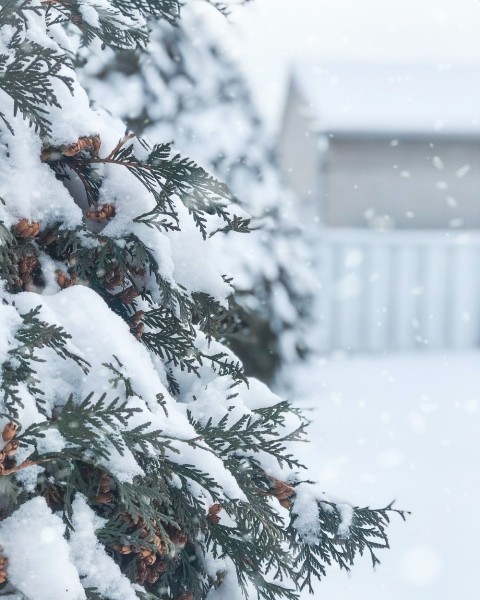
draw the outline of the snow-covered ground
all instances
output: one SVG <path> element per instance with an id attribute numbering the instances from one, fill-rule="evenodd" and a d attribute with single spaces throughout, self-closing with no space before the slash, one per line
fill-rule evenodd
<path id="1" fill-rule="evenodd" d="M 407 522 L 395 518 L 390 529 L 391 550 L 381 553 L 382 564 L 373 571 L 368 559 L 359 561 L 349 575 L 332 568 L 327 578 L 317 586 L 315 597 L 324 600 L 476 600 L 480 597 L 480 544 L 480 353 L 397 356 L 384 358 L 360 358 L 329 360 L 315 359 L 295 372 L 297 404 L 307 409 L 312 421 L 310 433 L 313 443 L 301 447 L 302 457 L 329 494 L 348 499 L 360 505 L 383 506 L 396 498 L 398 506 L 413 511 Z"/>

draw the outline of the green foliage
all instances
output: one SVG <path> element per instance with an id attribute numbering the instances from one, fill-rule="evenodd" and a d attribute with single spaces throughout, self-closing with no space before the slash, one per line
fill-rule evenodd
<path id="1" fill-rule="evenodd" d="M 380 562 L 377 555 L 376 551 L 389 548 L 386 529 L 392 515 L 398 515 L 404 520 L 408 513 L 393 508 L 393 503 L 384 508 L 376 509 L 353 507 L 348 507 L 352 512 L 351 524 L 339 534 L 339 529 L 342 523 L 342 506 L 328 501 L 322 501 L 317 504 L 321 535 L 318 543 L 303 543 L 302 537 L 295 529 L 295 522 L 299 515 L 293 516 L 290 526 L 290 532 L 296 540 L 299 552 L 295 559 L 295 580 L 300 589 L 307 587 L 313 594 L 313 581 L 327 575 L 326 567 L 334 563 L 348 571 L 353 564 L 357 554 L 362 556 L 367 550 L 374 566 Z"/>
<path id="2" fill-rule="evenodd" d="M 71 66 L 71 58 L 67 52 L 60 53 L 54 49 L 39 45 L 29 37 L 28 16 L 44 14 L 47 30 L 60 25 L 77 27 L 81 34 L 83 44 L 88 45 L 98 39 L 104 44 L 116 49 L 129 48 L 145 48 L 150 34 L 145 18 L 162 18 L 173 24 L 179 17 L 181 4 L 179 0 L 112 0 L 109 7 L 96 6 L 99 19 L 98 27 L 83 19 L 82 3 L 77 0 L 45 0 L 39 4 L 31 0 L 4 0 L 0 8 L 0 26 L 13 25 L 13 33 L 7 45 L 8 53 L 0 54 L 0 88 L 12 98 L 14 116 L 19 112 L 46 138 L 51 132 L 48 107 L 60 107 L 55 92 L 55 80 L 60 81 L 73 93 L 72 78 L 64 74 L 65 68 Z M 13 132 L 8 116 L 0 111 L 0 120 Z"/>
<path id="3" fill-rule="evenodd" d="M 256 410 L 251 414 L 244 414 L 234 422 L 230 423 L 230 413 L 233 407 L 215 424 L 210 417 L 204 426 L 192 418 L 191 412 L 187 411 L 191 423 L 207 443 L 213 449 L 223 458 L 227 458 L 233 453 L 243 452 L 256 453 L 263 452 L 271 455 L 282 466 L 286 465 L 290 468 L 302 468 L 302 466 L 294 456 L 286 451 L 289 442 L 301 441 L 304 437 L 306 424 L 301 424 L 293 432 L 280 436 L 278 426 L 283 425 L 285 416 L 291 410 L 287 402 L 282 402 L 274 406 Z"/>
<path id="4" fill-rule="evenodd" d="M 64 360 L 71 359 L 76 363 L 87 373 L 89 364 L 82 358 L 71 352 L 68 348 L 67 343 L 71 336 L 58 326 L 51 325 L 38 318 L 39 310 L 35 309 L 22 316 L 23 322 L 21 327 L 17 331 L 15 337 L 16 344 L 8 353 L 8 357 L 1 366 L 2 382 L 2 387 L 1 391 L 4 409 L 7 417 L 13 420 L 18 418 L 18 408 L 24 406 L 19 391 L 20 384 L 25 384 L 29 392 L 36 398 L 37 406 L 40 412 L 44 412 L 44 404 L 43 393 L 39 386 L 40 382 L 35 376 L 34 363 L 43 361 L 37 355 L 37 351 L 45 347 L 54 350 L 57 356 Z"/>
<path id="5" fill-rule="evenodd" d="M 176 600 L 186 591 L 203 600 L 211 589 L 222 585 L 223 569 L 214 574 L 206 565 L 213 557 L 234 568 L 240 589 L 263 600 L 298 599 L 298 591 L 325 573 L 325 566 L 334 562 L 348 570 L 357 554 L 369 553 L 375 565 L 378 549 L 388 547 L 386 527 L 393 509 L 355 508 L 347 528 L 341 505 L 322 499 L 318 501 L 319 538 L 312 541 L 296 528 L 295 497 L 302 467 L 291 451 L 291 444 L 304 439 L 305 423 L 285 402 L 255 410 L 241 404 L 242 415 L 234 412 L 248 384 L 240 361 L 219 343 L 229 330 L 231 311 L 205 292 L 190 292 L 160 270 L 159 257 L 139 230 L 157 236 L 181 229 L 183 206 L 205 240 L 218 231 L 248 231 L 249 221 L 233 211 L 229 189 L 191 160 L 172 153 L 170 144 L 151 145 L 128 134 L 106 155 L 100 153 L 100 137 L 82 138 L 83 147 L 52 146 L 46 138 L 41 156 L 76 201 L 97 209 L 113 171 L 130 174 L 153 201 L 154 208 L 133 218 L 134 229 L 110 238 L 104 222 L 94 227 L 86 209 L 82 223 L 70 227 L 59 218 L 26 237 L 0 223 L 0 275 L 6 287 L 4 301 L 15 307 L 15 294 L 26 289 L 25 260 L 38 271 L 33 289 L 37 294 L 53 283 L 52 268 L 60 267 L 64 288 L 81 282 L 104 300 L 98 306 L 123 318 L 158 378 L 160 389 L 145 391 L 145 383 L 114 355 L 99 367 L 93 345 L 80 357 L 68 331 L 41 318 L 41 307 L 19 315 L 21 321 L 1 366 L 3 417 L 18 425 L 13 446 L 3 448 L 0 477 L 10 482 L 21 470 L 39 466 L 28 486 L 20 479 L 10 486 L 12 499 L 0 517 L 5 518 L 20 504 L 40 494 L 51 509 L 64 517 L 68 539 L 74 525 L 74 501 L 81 493 L 92 511 L 104 520 L 97 539 L 131 582 L 143 586 L 138 598 Z M 50 33 L 57 27 L 78 27 L 83 45 L 99 40 L 115 49 L 144 46 L 148 38 L 147 19 L 160 18 L 173 22 L 179 17 L 180 3 L 175 0 L 114 0 L 100 10 L 98 23 L 85 22 L 82 4 L 76 0 L 40 2 L 7 0 L 0 9 L 0 25 L 11 31 L 6 54 L 0 56 L 0 87 L 12 100 L 12 115 L 2 115 L 5 131 L 14 132 L 15 115 L 18 110 L 42 137 L 51 133 L 50 108 L 59 106 L 54 90 L 59 83 L 73 90 L 72 58 L 58 46 L 29 41 L 28 22 L 33 14 Z M 190 376 L 202 393 L 222 376 L 221 399 L 205 420 L 197 414 L 193 392 L 181 393 Z M 75 372 L 69 391 L 46 389 L 39 375 L 41 363 L 52 359 L 60 377 L 64 365 Z M 267 472 L 272 465 L 286 473 L 289 483 L 278 481 Z M 92 600 L 108 598 L 91 586 L 85 593 Z M 84 394 L 73 388 L 78 381 L 95 387 Z M 135 465 L 127 476 L 117 468 L 119 463 Z M 177 419 L 188 434 L 171 434 Z M 56 436 L 63 443 L 49 448 L 47 441 Z M 128 336 L 128 330 L 119 318 L 118 327 Z M 169 421 L 167 406 L 177 411 Z M 165 381 L 173 398 L 166 399 Z M 26 398 L 32 401 L 24 412 Z M 19 447 L 21 459 L 14 458 Z"/>
<path id="6" fill-rule="evenodd" d="M 119 49 L 145 47 L 148 40 L 148 31 L 136 18 L 130 18 L 128 22 L 124 17 L 129 17 L 128 12 L 122 11 L 115 7 L 115 3 L 111 3 L 111 7 L 96 6 L 96 11 L 98 18 L 98 25 L 93 25 L 83 18 L 81 8 L 81 3 L 73 0 L 58 2 L 51 2 L 48 8 L 47 18 L 50 24 L 71 23 L 75 24 L 80 30 L 83 44 L 88 45 L 98 39 L 104 44 Z"/>
<path id="7" fill-rule="evenodd" d="M 135 301 L 128 307 L 122 302 L 119 287 L 133 286 L 151 306 L 142 319 L 147 329 L 141 339 L 148 349 L 170 365 L 198 375 L 200 367 L 205 363 L 220 375 L 229 375 L 238 381 L 246 381 L 239 360 L 230 358 L 225 352 L 205 353 L 195 347 L 195 323 L 208 338 L 218 337 L 219 323 L 223 318 L 218 302 L 204 293 L 186 294 L 181 286 L 168 281 L 162 276 L 155 257 L 143 241 L 132 233 L 120 242 L 82 228 L 66 231 L 59 225 L 48 230 L 47 237 L 53 240 L 44 249 L 53 260 L 64 260 L 68 257 L 73 265 L 69 270 L 78 280 L 86 280 L 106 301 L 115 312 L 129 322 L 136 309 Z M 229 196 L 227 188 L 190 160 L 181 159 L 178 155 L 170 156 L 170 146 L 165 144 L 151 147 L 143 140 L 139 140 L 140 145 L 148 154 L 143 160 L 136 156 L 132 135 L 127 135 L 104 159 L 89 151 L 81 152 L 71 157 L 53 151 L 49 163 L 61 180 L 68 179 L 72 171 L 79 177 L 91 202 L 98 201 L 104 178 L 98 170 L 103 165 L 114 165 L 124 168 L 137 178 L 155 199 L 156 206 L 150 213 L 141 215 L 135 219 L 137 223 L 166 230 L 178 229 L 179 223 L 174 198 L 178 198 L 186 206 L 205 239 L 207 235 L 206 221 L 213 215 L 223 220 L 228 228 L 238 227 L 241 232 L 248 231 L 248 221 L 231 213 L 227 203 Z M 147 273 L 154 277 L 162 297 L 162 305 L 158 306 L 151 300 L 149 290 L 140 284 L 138 272 Z M 108 281 L 113 271 L 119 274 L 119 286 L 112 289 Z M 170 389 L 175 391 L 175 380 L 170 375 Z"/>
<path id="8" fill-rule="evenodd" d="M 10 54 L 0 54 L 0 88 L 13 99 L 13 116 L 20 112 L 44 137 L 50 133 L 50 122 L 48 118 L 48 108 L 53 106 L 60 107 L 54 92 L 54 81 L 57 80 L 61 82 L 73 93 L 72 78 L 61 73 L 63 67 L 69 63 L 67 55 L 59 55 L 55 49 L 45 48 L 34 42 L 22 39 L 20 35 L 14 35 L 7 48 L 14 53 L 12 59 Z M 7 116 L 0 112 L 0 117 L 8 128 L 13 132 Z"/>
<path id="9" fill-rule="evenodd" d="M 11 232 L 0 221 L 0 277 L 2 281 L 4 281 L 11 286 L 18 280 L 18 271 L 16 262 L 16 255 L 15 251 L 17 246 L 15 238 Z"/>
<path id="10" fill-rule="evenodd" d="M 140 11 L 143 15 L 157 19 L 164 19 L 173 24 L 176 22 L 180 15 L 180 11 L 182 4 L 182 2 L 178 0 L 115 0 L 111 3 L 124 14 L 128 16 L 133 8 L 135 8 Z"/>
<path id="11" fill-rule="evenodd" d="M 141 160 L 135 154 L 134 144 L 126 144 L 134 135 L 129 135 L 124 138 L 106 158 L 92 157 L 82 155 L 62 160 L 72 167 L 85 180 L 89 181 L 91 173 L 84 168 L 96 164 L 113 164 L 126 167 L 155 198 L 156 206 L 152 212 L 136 217 L 137 222 L 143 222 L 150 226 L 154 225 L 167 230 L 178 229 L 178 218 L 174 209 L 173 195 L 178 196 L 187 209 L 205 239 L 207 235 L 206 216 L 216 215 L 226 223 L 224 230 L 247 232 L 249 221 L 231 213 L 228 204 L 231 199 L 228 188 L 192 161 L 177 154 L 171 155 L 171 144 L 157 144 L 151 148 L 144 139 L 139 142 L 148 153 L 147 159 Z"/>

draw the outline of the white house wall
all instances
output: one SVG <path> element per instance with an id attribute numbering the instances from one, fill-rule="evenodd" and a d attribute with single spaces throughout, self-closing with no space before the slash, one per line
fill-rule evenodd
<path id="1" fill-rule="evenodd" d="M 476 228 L 480 227 L 480 142 L 475 139 L 462 139 L 440 138 L 429 141 L 422 139 L 390 137 L 370 138 L 367 134 L 363 137 L 334 136 L 330 140 L 323 171 L 318 173 L 322 181 L 323 197 L 316 201 L 324 206 L 323 221 L 326 225 L 344 227 L 364 227 L 376 222 L 381 223 L 386 214 L 394 227 L 404 229 Z M 311 154 L 312 150 L 308 149 L 303 153 Z"/>

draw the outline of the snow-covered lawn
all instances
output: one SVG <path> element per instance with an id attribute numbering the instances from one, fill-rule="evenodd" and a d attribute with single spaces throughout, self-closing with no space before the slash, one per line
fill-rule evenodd
<path id="1" fill-rule="evenodd" d="M 302 457 L 329 494 L 348 499 L 361 505 L 382 506 L 396 498 L 398 506 L 413 511 L 407 523 L 395 518 L 390 529 L 391 550 L 381 552 L 382 564 L 373 571 L 367 559 L 357 562 L 350 575 L 331 569 L 327 578 L 317 586 L 315 598 L 326 600 L 479 600 L 480 590 L 480 353 L 400 356 L 384 358 L 357 358 L 338 360 L 314 360 L 300 368 L 295 376 L 297 384 L 296 404 L 307 408 L 313 422 L 310 433 L 314 444 L 302 446 Z"/>

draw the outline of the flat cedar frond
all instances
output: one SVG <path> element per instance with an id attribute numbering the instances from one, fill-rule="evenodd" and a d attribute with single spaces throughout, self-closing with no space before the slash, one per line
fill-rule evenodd
<path id="1" fill-rule="evenodd" d="M 133 7 L 140 11 L 144 14 L 152 17 L 165 19 L 165 20 L 174 25 L 180 16 L 180 14 L 182 3 L 178 0 L 114 0 L 113 5 L 123 13 L 128 15 Z"/>
<path id="2" fill-rule="evenodd" d="M 188 410 L 189 419 L 195 429 L 208 443 L 218 453 L 226 458 L 231 454 L 238 452 L 254 455 L 259 452 L 264 452 L 271 455 L 278 460 L 281 466 L 284 462 L 290 467 L 302 467 L 293 456 L 286 453 L 286 442 L 297 441 L 305 435 L 303 423 L 293 431 L 282 436 L 272 427 L 273 421 L 265 409 L 261 418 L 256 415 L 244 415 L 230 424 L 230 414 L 226 413 L 215 425 L 211 417 L 204 426 L 194 419 Z M 270 410 L 274 415 L 278 411 L 278 407 L 274 407 Z"/>
<path id="3" fill-rule="evenodd" d="M 88 362 L 68 349 L 68 341 L 72 337 L 60 327 L 48 324 L 38 318 L 39 312 L 38 307 L 23 315 L 23 325 L 17 331 L 15 337 L 16 343 L 8 353 L 8 359 L 2 363 L 2 392 L 4 407 L 10 418 L 18 419 L 19 409 L 24 407 L 19 390 L 22 385 L 26 385 L 29 392 L 35 395 L 38 410 L 43 413 L 45 401 L 42 397 L 43 393 L 33 365 L 42 360 L 38 356 L 38 352 L 43 348 L 49 348 L 64 360 L 72 360 L 81 368 L 84 373 L 88 373 Z"/>
<path id="4" fill-rule="evenodd" d="M 81 9 L 82 4 L 73 0 L 42 0 L 49 11 L 47 15 L 49 25 L 63 23 L 71 23 L 78 27 L 81 33 L 83 44 L 88 45 L 94 42 L 96 38 L 106 45 L 120 49 L 132 49 L 138 47 L 145 47 L 148 40 L 148 31 L 142 22 L 136 22 L 135 18 L 122 12 L 115 7 L 113 3 L 111 7 L 106 7 L 99 5 L 95 6 L 98 21 L 98 25 L 94 26 L 88 21 L 84 19 Z"/>
<path id="5" fill-rule="evenodd" d="M 34 126 L 35 130 L 47 135 L 50 131 L 51 124 L 48 117 L 48 107 L 55 106 L 59 107 L 54 91 L 54 80 L 60 81 L 73 93 L 72 78 L 63 74 L 63 68 L 69 64 L 69 58 L 50 48 L 44 48 L 34 42 L 29 41 L 28 43 L 19 36 L 15 36 L 11 42 L 9 50 L 14 51 L 14 56 L 12 60 L 9 54 L 0 55 L 0 89 L 13 99 L 13 117 L 19 112 Z M 9 128 L 13 132 L 8 116 L 2 114 L 2 118 Z"/>
<path id="6" fill-rule="evenodd" d="M 168 363 L 172 362 L 175 366 L 179 365 L 184 368 L 188 369 L 188 365 L 192 360 L 198 362 L 196 355 L 195 344 L 195 332 L 190 328 L 185 328 L 182 322 L 170 311 L 164 308 L 158 308 L 146 313 L 143 318 L 145 324 L 151 329 L 151 333 L 146 333 L 142 338 L 145 344 Z"/>
<path id="7" fill-rule="evenodd" d="M 128 135 L 105 157 L 79 155 L 68 157 L 59 152 L 51 162 L 60 161 L 70 165 L 83 181 L 89 182 L 89 171 L 93 165 L 116 165 L 125 167 L 142 183 L 155 199 L 156 209 L 137 217 L 137 222 L 142 222 L 146 225 L 175 230 L 178 225 L 172 197 L 174 193 L 187 208 L 205 240 L 208 234 L 206 216 L 217 216 L 226 223 L 225 228 L 216 230 L 247 232 L 249 220 L 230 213 L 229 203 L 231 196 L 227 186 L 220 182 L 190 159 L 182 157 L 178 154 L 171 154 L 171 144 L 157 144 L 151 148 L 145 143 L 149 150 L 147 158 L 142 160 L 136 156 L 132 135 Z M 87 194 L 91 184 L 87 183 Z"/>
<path id="8" fill-rule="evenodd" d="M 327 575 L 326 567 L 334 563 L 348 571 L 353 564 L 357 554 L 362 555 L 368 550 L 373 566 L 380 562 L 376 551 L 389 547 L 386 531 L 386 527 L 389 522 L 391 516 L 395 514 L 405 519 L 407 513 L 393 508 L 392 503 L 385 508 L 377 509 L 351 507 L 352 514 L 350 527 L 339 535 L 339 528 L 342 522 L 342 517 L 337 504 L 327 501 L 318 501 L 318 510 L 321 535 L 318 543 L 302 543 L 301 535 L 295 534 L 298 544 L 298 554 L 295 559 L 296 574 L 295 578 L 300 589 L 307 587 L 313 594 L 313 581 Z M 294 531 L 294 526 L 297 516 L 293 515 L 289 530 Z"/>

